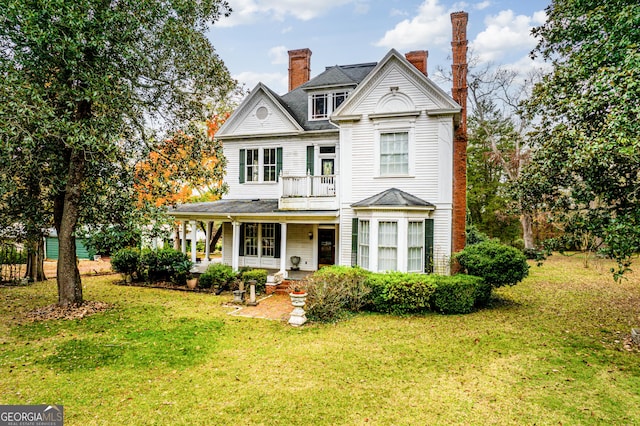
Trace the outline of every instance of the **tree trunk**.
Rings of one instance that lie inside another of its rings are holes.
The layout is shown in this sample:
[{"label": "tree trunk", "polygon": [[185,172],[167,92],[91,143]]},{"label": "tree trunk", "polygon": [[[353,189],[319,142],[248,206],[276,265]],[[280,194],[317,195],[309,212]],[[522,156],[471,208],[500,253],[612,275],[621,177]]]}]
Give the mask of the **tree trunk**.
[{"label": "tree trunk", "polygon": [[47,280],[44,270],[44,260],[45,256],[44,247],[44,240],[42,236],[37,241],[30,244],[29,245],[27,257],[27,263],[25,277],[26,278],[33,282],[39,282]]},{"label": "tree trunk", "polygon": [[84,176],[85,162],[83,153],[75,150],[70,154],[69,168],[62,206],[62,214],[56,218],[56,224],[59,241],[59,254],[57,266],[58,301],[59,306],[81,305],[83,301],[81,280],[77,263],[75,239],[74,235],[80,212],[81,185]]},{"label": "tree trunk", "polygon": [[520,217],[520,221],[522,226],[523,232],[523,237],[525,249],[535,249],[535,246],[533,234],[533,221],[531,213],[523,213]]}]

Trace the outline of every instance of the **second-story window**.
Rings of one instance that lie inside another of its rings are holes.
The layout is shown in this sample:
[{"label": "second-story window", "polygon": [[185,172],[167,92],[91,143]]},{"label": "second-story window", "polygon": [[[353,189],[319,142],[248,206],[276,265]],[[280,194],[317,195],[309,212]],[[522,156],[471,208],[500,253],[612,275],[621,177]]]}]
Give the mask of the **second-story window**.
[{"label": "second-story window", "polygon": [[248,182],[255,182],[259,181],[259,149],[247,149],[246,152],[246,178]]},{"label": "second-story window", "polygon": [[265,182],[276,182],[276,163],[277,165],[276,156],[276,149],[274,148],[263,149],[263,173]]},{"label": "second-story window", "polygon": [[255,183],[274,183],[278,181],[283,164],[283,147],[277,147],[275,148],[262,148],[240,149],[238,158],[240,167],[239,170],[239,183],[243,184],[248,182]]},{"label": "second-story window", "polygon": [[405,175],[409,173],[409,151],[408,132],[395,132],[391,133],[380,133],[380,175]]}]

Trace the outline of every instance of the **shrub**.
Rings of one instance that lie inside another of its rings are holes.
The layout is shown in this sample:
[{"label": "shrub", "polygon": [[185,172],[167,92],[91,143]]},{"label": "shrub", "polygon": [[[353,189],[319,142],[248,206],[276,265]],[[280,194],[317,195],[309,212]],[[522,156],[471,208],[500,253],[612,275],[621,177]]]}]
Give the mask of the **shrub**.
[{"label": "shrub", "polygon": [[256,291],[262,293],[265,291],[268,272],[263,269],[252,269],[242,273],[241,277],[245,284],[245,290],[248,290],[248,280],[256,280]]},{"label": "shrub", "polygon": [[491,297],[493,286],[489,283],[484,280],[485,279],[480,279],[476,285],[475,300],[474,307],[482,307],[487,305]]},{"label": "shrub", "polygon": [[420,313],[430,310],[430,300],[436,289],[435,275],[426,275],[395,272],[381,274],[371,274],[366,282],[372,291],[370,299],[372,304],[370,306],[373,311],[397,314]]},{"label": "shrub", "polygon": [[436,276],[436,288],[432,298],[432,303],[433,309],[439,312],[447,314],[462,314],[471,312],[475,304],[479,286],[484,282],[482,278],[461,274],[453,276]]},{"label": "shrub", "polygon": [[237,275],[233,270],[231,266],[219,263],[221,264],[213,264],[209,266],[204,273],[199,276],[199,286],[203,288],[209,288],[213,287],[221,291],[229,288],[230,283],[235,279]]},{"label": "shrub", "polygon": [[123,248],[114,253],[111,257],[111,266],[114,271],[117,272],[128,275],[132,275],[140,270],[140,251],[135,248]]},{"label": "shrub", "polygon": [[187,278],[190,274],[190,270],[193,265],[186,254],[170,248],[154,251],[146,251],[142,253],[141,260],[141,268],[149,281],[170,281],[181,285],[185,283]]},{"label": "shrub", "polygon": [[481,277],[495,288],[507,285],[515,285],[528,275],[529,266],[523,253],[517,249],[492,241],[488,241],[465,247],[462,251],[456,254],[455,258],[469,275],[473,275]]},{"label": "shrub", "polygon": [[355,312],[361,309],[368,300],[367,296],[371,290],[365,284],[368,272],[362,269],[343,266],[330,266],[319,270],[309,277],[304,285],[308,295],[307,304],[305,308],[310,319],[320,321],[331,321],[339,318],[349,311]]}]

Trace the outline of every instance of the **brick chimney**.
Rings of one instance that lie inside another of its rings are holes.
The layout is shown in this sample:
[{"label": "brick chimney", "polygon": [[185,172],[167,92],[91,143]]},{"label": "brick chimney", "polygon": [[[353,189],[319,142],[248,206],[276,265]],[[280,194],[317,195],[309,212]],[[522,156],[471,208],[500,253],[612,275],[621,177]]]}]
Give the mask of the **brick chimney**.
[{"label": "brick chimney", "polygon": [[453,99],[462,107],[460,123],[455,127],[453,150],[453,190],[452,235],[452,251],[456,253],[465,247],[466,239],[465,230],[466,208],[466,186],[467,112],[467,47],[468,43],[466,33],[468,14],[464,12],[455,12],[451,14],[452,30],[452,75],[453,79],[452,94]]},{"label": "brick chimney", "polygon": [[428,75],[427,70],[427,65],[428,51],[424,50],[417,51],[412,51],[405,54],[406,59],[416,67],[420,71],[426,76]]},{"label": "brick chimney", "polygon": [[310,61],[312,52],[307,48],[302,49],[292,50],[288,51],[289,57],[289,91],[290,91],[307,82],[310,78]]}]

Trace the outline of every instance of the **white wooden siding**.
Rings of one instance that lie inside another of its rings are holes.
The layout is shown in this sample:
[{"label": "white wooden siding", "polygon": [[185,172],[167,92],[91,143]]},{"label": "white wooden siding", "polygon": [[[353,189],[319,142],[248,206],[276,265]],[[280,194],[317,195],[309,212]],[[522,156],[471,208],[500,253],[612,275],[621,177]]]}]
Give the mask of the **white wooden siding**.
[{"label": "white wooden siding", "polygon": [[[333,137],[329,136],[323,139],[294,138],[252,139],[227,141],[223,143],[224,154],[227,161],[226,175],[225,180],[229,189],[223,198],[228,199],[275,199],[279,197],[279,184],[275,182],[251,182],[239,183],[239,155],[240,149],[274,148],[283,147],[283,166],[282,171],[283,175],[296,176],[306,176],[306,163],[307,145],[335,145],[338,139],[337,134]],[[316,169],[316,174],[320,174],[319,165]],[[336,158],[336,170],[340,159]]]},{"label": "white wooden siding", "polygon": [[[297,129],[290,119],[284,115],[280,109],[270,100],[260,96],[243,109],[243,115],[234,120],[232,127],[226,129],[225,135],[245,135],[277,133],[281,133],[297,131]],[[261,120],[257,117],[256,112],[261,106],[267,109],[267,117]]]}]

